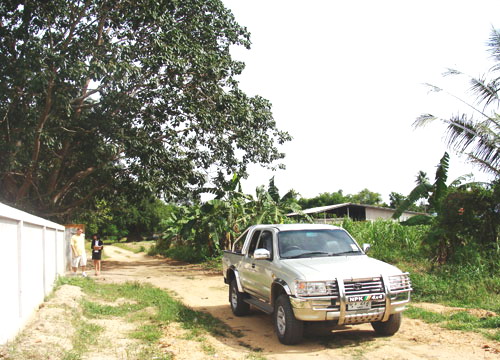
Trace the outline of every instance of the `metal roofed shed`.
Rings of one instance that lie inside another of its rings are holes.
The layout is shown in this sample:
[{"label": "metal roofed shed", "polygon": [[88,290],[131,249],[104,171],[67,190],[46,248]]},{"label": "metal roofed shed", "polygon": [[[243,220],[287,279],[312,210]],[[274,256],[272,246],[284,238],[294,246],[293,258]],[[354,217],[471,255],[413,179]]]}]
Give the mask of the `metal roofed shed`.
[{"label": "metal roofed shed", "polygon": [[[373,221],[379,219],[392,219],[395,209],[369,205],[349,203],[341,203],[343,204],[338,204],[305,209],[301,213],[295,212],[286,215],[290,217],[299,217],[304,213],[313,217],[315,221],[323,223],[334,223],[346,217],[350,218],[356,221]],[[405,221],[414,216],[422,214],[422,213],[410,211],[405,211],[398,220],[401,221]]]}]

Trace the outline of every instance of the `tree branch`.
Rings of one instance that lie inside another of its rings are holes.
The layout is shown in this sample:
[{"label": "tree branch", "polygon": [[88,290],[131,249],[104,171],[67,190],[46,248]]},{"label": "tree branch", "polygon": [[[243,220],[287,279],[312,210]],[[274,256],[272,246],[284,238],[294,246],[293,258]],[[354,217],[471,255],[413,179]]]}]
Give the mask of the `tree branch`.
[{"label": "tree branch", "polygon": [[52,103],[53,94],[52,94],[55,81],[53,76],[49,81],[47,89],[47,93],[45,101],[45,105],[36,128],[31,161],[31,164],[25,176],[25,180],[23,184],[20,188],[16,196],[16,202],[25,197],[33,183],[33,175],[38,165],[38,161],[40,153],[41,143],[41,137],[42,131],[49,117],[51,109]]}]

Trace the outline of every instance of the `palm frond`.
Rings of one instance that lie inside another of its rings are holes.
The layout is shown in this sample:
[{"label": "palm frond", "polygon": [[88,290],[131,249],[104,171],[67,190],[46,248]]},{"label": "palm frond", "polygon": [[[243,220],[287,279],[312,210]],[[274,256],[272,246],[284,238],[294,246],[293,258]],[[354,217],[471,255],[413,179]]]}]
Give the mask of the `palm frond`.
[{"label": "palm frond", "polygon": [[422,114],[416,119],[412,126],[415,128],[423,127],[434,121],[438,119],[437,117],[431,114]]},{"label": "palm frond", "polygon": [[449,146],[460,152],[464,152],[475,139],[478,135],[475,122],[468,118],[467,114],[456,115],[450,118],[452,119],[445,121],[448,122],[447,135],[447,141]]},{"label": "palm frond", "polygon": [[500,63],[500,33],[498,29],[492,28],[492,29],[489,40],[487,44],[489,48],[489,51],[492,55],[495,60]]},{"label": "palm frond", "polygon": [[435,85],[428,83],[426,83],[422,84],[429,88],[429,92],[439,92],[443,91],[443,89]]},{"label": "palm frond", "polygon": [[446,70],[442,75],[446,77],[446,76],[457,75],[463,75],[463,73],[457,69],[447,68],[447,72]]},{"label": "palm frond", "polygon": [[484,74],[482,77],[476,78],[471,78],[470,81],[471,85],[470,90],[476,97],[479,103],[484,103],[484,108],[496,101],[497,105],[500,100],[498,94],[498,80],[493,80],[488,83]]},{"label": "palm frond", "polygon": [[472,154],[468,154],[468,156],[471,160],[473,162],[478,165],[480,169],[484,171],[489,172],[493,174],[498,178],[500,178],[500,164],[498,160],[498,153],[497,151],[496,160],[494,163],[487,161],[484,160],[477,157]]},{"label": "palm frond", "polygon": [[472,178],[473,178],[473,174],[471,173],[469,173],[461,176],[452,181],[448,186],[448,187],[453,188],[457,188],[462,186],[465,184],[469,183]]},{"label": "palm frond", "polygon": [[462,116],[451,119],[447,131],[448,145],[452,147],[457,151],[467,154],[471,161],[479,165],[484,170],[498,174],[500,165],[500,133],[496,127],[490,125],[491,121],[488,119],[482,122],[476,122],[463,115]]}]

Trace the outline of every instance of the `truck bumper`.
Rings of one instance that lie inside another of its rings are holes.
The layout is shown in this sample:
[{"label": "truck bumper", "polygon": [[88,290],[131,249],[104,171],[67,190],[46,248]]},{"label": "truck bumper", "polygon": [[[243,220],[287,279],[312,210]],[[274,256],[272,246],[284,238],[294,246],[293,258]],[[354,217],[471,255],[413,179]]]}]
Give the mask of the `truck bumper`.
[{"label": "truck bumper", "polygon": [[404,311],[410,299],[408,294],[407,298],[403,299],[399,298],[394,300],[389,299],[383,307],[359,310],[348,310],[345,302],[332,303],[332,299],[328,298],[304,298],[290,297],[290,301],[296,318],[302,321],[337,321],[338,325],[349,324],[355,324],[366,323],[376,321],[387,321],[390,315]]}]

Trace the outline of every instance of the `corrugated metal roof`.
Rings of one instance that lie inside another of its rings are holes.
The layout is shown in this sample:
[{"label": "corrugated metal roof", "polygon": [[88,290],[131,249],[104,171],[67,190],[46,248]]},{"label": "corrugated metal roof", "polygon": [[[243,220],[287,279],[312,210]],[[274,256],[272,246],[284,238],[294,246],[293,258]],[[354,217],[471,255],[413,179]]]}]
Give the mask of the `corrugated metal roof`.
[{"label": "corrugated metal roof", "polygon": [[[362,204],[348,203],[339,204],[317,207],[302,210],[300,214],[296,212],[287,214],[287,216],[294,216],[304,214],[313,214],[320,213],[339,208],[349,206],[354,206],[358,207],[371,208],[395,212],[395,209],[371,205]],[[423,213],[411,211],[406,211],[403,213],[414,214],[423,214]]]}]

